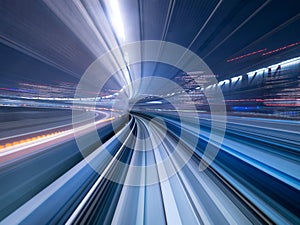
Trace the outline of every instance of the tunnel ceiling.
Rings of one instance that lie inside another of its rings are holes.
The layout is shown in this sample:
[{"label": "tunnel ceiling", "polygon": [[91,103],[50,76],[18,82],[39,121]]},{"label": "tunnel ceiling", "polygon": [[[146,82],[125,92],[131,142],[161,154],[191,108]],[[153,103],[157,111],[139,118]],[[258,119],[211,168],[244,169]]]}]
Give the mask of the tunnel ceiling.
[{"label": "tunnel ceiling", "polygon": [[91,62],[109,49],[125,43],[142,40],[162,40],[175,43],[190,49],[202,58],[216,75],[221,79],[266,66],[297,56],[299,52],[300,40],[299,30],[300,26],[300,1],[294,0],[258,0],[254,1],[234,0],[175,1],[147,0],[128,0],[120,1],[119,8],[125,37],[122,44],[117,38],[118,34],[113,28],[112,20],[108,16],[109,10],[105,1],[59,1],[55,2],[47,0],[41,1],[14,1],[1,1],[1,7],[0,11],[2,20],[0,29],[1,71],[1,81],[7,83],[13,83],[13,81],[41,81],[45,83],[56,81],[77,81]]}]

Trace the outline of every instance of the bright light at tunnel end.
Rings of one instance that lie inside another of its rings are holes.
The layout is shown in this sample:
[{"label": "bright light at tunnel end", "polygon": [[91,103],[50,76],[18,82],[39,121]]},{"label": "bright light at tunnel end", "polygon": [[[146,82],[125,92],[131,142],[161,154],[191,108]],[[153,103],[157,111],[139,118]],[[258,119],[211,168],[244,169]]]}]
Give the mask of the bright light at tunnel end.
[{"label": "bright light at tunnel end", "polygon": [[[188,49],[173,43],[161,41],[141,41],[127,44],[104,54],[92,63],[85,72],[78,84],[75,96],[77,98],[81,97],[82,90],[87,90],[92,93],[90,97],[97,97],[104,87],[105,83],[119,71],[125,70],[128,65],[144,62],[155,62],[167,64],[175,67],[185,72],[200,71],[204,71],[208,74],[213,74],[212,72],[202,59]],[[213,89],[203,89],[210,108],[211,126],[211,131],[209,137],[208,144],[200,161],[199,170],[203,171],[213,162],[223,141],[226,127],[226,110],[224,98],[221,89],[217,86]],[[98,170],[100,164],[89,156],[85,155],[83,150],[87,147],[86,139],[82,139],[79,133],[75,132],[74,136],[78,146],[86,160],[96,172],[100,173],[108,179],[121,184],[135,186],[140,186],[149,185],[167,180],[185,166],[192,156],[192,153],[183,154],[179,146],[185,142],[186,137],[183,131],[179,137],[179,141],[175,147],[173,153],[168,156],[168,158],[162,161],[162,165],[171,161],[177,160],[178,155],[181,157],[177,166],[173,170],[166,171],[165,176],[159,178],[159,180],[149,179],[146,181],[136,181],[135,179],[119,180],[115,177]],[[117,165],[121,168],[128,169],[136,172],[133,173],[140,173],[146,169],[145,166],[133,166],[122,162],[113,157],[105,147],[105,143],[97,150],[111,160],[115,160]],[[113,106],[120,112],[120,106],[124,114],[128,113],[128,104],[131,100],[126,98],[123,91],[117,95],[118,100]],[[193,124],[200,129],[199,116],[196,105],[191,104],[190,109],[190,117],[188,123]],[[189,139],[188,147],[194,151],[197,147],[199,137],[195,138]],[[181,123],[181,129],[184,130],[184,122],[187,120],[180,110],[177,110]],[[89,138],[96,139],[101,142],[95,126]],[[78,123],[75,109],[73,112],[73,126],[75,129]],[[128,62],[124,63],[124,59],[120,53],[120,49],[128,54]],[[164,79],[165,85],[174,85],[174,81]],[[123,88],[124,91],[131,86],[136,87],[132,84],[126,84]],[[139,82],[148,82],[145,77],[141,77]],[[111,59],[118,61],[113,65],[119,65],[112,67]],[[182,61],[179,60],[184,53],[185,57]],[[90,120],[95,122],[95,118],[91,116]],[[218,83],[215,77],[213,77],[213,82]],[[188,95],[182,88],[181,93]],[[114,127],[115,135],[119,130]],[[99,77],[99,71],[105,71]],[[202,88],[202,84],[199,83],[198,86]],[[157,54],[161,51],[165,54]],[[179,106],[174,105],[175,110]],[[143,54],[140,53],[143,48]],[[191,122],[190,118],[194,118]],[[160,104],[159,102],[153,102]]]}]

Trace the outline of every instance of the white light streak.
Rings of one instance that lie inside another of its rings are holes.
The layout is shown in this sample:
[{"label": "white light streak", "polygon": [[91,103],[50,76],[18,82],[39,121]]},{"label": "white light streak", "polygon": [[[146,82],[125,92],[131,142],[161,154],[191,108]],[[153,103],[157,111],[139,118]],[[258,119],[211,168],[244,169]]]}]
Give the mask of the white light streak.
[{"label": "white light streak", "polygon": [[115,33],[120,41],[123,42],[125,41],[125,36],[124,27],[123,25],[121,13],[119,5],[118,0],[106,0],[105,3],[105,5],[107,5],[109,12],[109,14],[110,20],[114,29]]},{"label": "white light streak", "polygon": [[162,102],[160,101],[153,101],[149,102],[146,103],[150,104],[162,104]]}]

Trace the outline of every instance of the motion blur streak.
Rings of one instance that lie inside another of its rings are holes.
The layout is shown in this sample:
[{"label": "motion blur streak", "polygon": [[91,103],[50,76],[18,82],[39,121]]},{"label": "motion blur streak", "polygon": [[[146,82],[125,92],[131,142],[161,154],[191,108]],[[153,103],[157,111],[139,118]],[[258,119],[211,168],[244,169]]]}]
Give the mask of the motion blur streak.
[{"label": "motion blur streak", "polygon": [[29,224],[147,224],[202,224],[206,225],[247,224],[300,224],[300,35],[300,2],[295,0],[276,1],[268,0],[245,1],[239,0],[167,0],[163,1],[153,0],[25,0],[0,0],[0,221],[0,225]]}]

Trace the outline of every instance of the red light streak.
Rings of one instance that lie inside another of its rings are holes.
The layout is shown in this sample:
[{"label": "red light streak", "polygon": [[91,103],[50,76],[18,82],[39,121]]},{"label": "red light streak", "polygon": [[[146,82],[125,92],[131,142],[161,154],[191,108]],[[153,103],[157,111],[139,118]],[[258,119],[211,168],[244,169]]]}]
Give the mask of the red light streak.
[{"label": "red light streak", "polygon": [[[261,56],[264,56],[272,54],[286,49],[289,48],[296,46],[300,44],[300,42],[296,42],[296,43],[291,44],[275,49],[261,54]],[[226,60],[226,62],[230,62],[238,60],[249,56],[257,54],[263,52],[267,50],[267,48],[263,49],[256,51],[243,55],[230,59]]]},{"label": "red light streak", "polygon": [[273,50],[270,51],[262,54],[262,56],[268,55],[274,53],[284,50],[288,48],[293,47],[300,44],[300,42],[298,42],[285,46],[281,47],[277,49]]},{"label": "red light streak", "polygon": [[249,53],[241,56],[238,56],[238,57],[227,60],[225,61],[230,62],[240,59],[253,55],[260,53],[267,50],[267,48],[266,48],[264,49],[263,49]]}]

